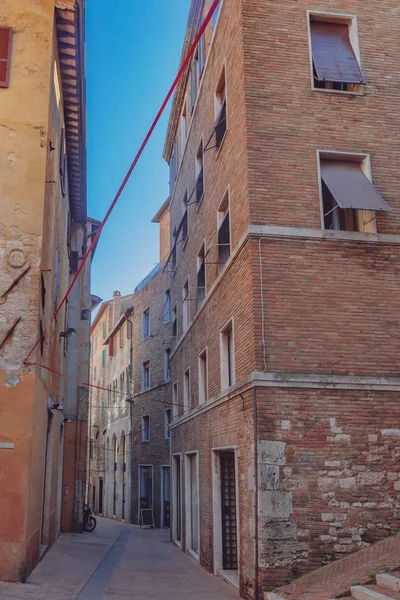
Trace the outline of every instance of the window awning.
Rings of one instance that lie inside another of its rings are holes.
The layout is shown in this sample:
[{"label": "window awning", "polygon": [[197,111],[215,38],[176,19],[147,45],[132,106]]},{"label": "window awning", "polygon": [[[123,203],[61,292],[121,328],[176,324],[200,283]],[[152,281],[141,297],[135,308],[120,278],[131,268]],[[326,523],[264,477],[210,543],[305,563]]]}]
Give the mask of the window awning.
[{"label": "window awning", "polygon": [[392,211],[386,203],[373,185],[363,172],[360,163],[351,161],[335,161],[321,160],[321,176],[323,181],[326,185],[340,208],[347,209],[382,211]]},{"label": "window awning", "polygon": [[349,28],[347,24],[321,22],[312,20],[311,25],[312,54],[316,77],[320,81],[343,83],[364,84],[365,81],[350,41],[349,32]]}]

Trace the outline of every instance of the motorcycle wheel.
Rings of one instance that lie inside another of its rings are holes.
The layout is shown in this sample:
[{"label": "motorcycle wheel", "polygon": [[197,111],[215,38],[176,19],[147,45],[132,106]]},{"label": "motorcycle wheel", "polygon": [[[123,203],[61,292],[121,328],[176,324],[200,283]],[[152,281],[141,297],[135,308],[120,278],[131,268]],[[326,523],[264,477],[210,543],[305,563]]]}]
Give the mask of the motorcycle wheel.
[{"label": "motorcycle wheel", "polygon": [[90,515],[84,527],[85,531],[88,532],[93,532],[96,527],[97,523],[95,517],[91,516]]}]

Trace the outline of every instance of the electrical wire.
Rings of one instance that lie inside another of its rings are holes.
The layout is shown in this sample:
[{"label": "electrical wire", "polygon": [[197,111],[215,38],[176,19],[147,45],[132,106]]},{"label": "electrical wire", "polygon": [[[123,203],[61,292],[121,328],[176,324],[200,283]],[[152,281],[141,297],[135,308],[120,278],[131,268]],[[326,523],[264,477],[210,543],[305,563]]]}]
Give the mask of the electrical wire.
[{"label": "electrical wire", "polygon": [[46,326],[41,335],[22,363],[26,366],[41,366],[37,362],[29,360],[35,350],[43,339],[50,325],[56,318],[71,292],[86,263],[99,239],[100,235],[129,180],[133,171],[143,152],[156,126],[185,70],[196,50],[198,44],[219,3],[220,0],[214,0],[212,5],[199,29],[197,34],[159,110],[146,135],[111,204],[93,239],[84,256],[78,269],[60,303],[49,322]]}]

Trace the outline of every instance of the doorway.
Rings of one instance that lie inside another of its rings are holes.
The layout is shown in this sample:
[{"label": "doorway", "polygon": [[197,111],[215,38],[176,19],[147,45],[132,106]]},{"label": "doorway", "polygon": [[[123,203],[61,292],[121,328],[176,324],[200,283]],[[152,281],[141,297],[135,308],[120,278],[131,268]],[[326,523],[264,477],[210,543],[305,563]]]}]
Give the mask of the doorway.
[{"label": "doorway", "polygon": [[237,572],[238,568],[239,540],[238,495],[237,463],[236,448],[222,448],[213,450],[213,514],[214,536],[214,565],[215,575],[219,572]]},{"label": "doorway", "polygon": [[198,559],[199,557],[199,538],[200,534],[199,529],[199,479],[198,452],[187,454],[185,458],[185,508],[186,530],[186,549]]},{"label": "doorway", "polygon": [[174,455],[172,465],[173,469],[172,474],[173,479],[172,494],[173,518],[173,539],[181,548],[182,538],[182,464],[181,455]]},{"label": "doorway", "polygon": [[140,510],[145,509],[153,509],[153,466],[151,465],[139,466],[139,506],[138,517],[140,522]]},{"label": "doorway", "polygon": [[169,466],[161,466],[161,479],[162,492],[161,496],[162,500],[162,527],[166,528],[170,528],[170,518],[171,496],[170,468]]},{"label": "doorway", "polygon": [[103,502],[104,484],[104,480],[103,478],[99,478],[99,487],[98,506],[98,513],[101,515],[103,515]]},{"label": "doorway", "polygon": [[127,460],[127,455],[126,438],[124,434],[122,436],[122,445],[123,463],[122,486],[122,520],[126,520],[126,482]]}]

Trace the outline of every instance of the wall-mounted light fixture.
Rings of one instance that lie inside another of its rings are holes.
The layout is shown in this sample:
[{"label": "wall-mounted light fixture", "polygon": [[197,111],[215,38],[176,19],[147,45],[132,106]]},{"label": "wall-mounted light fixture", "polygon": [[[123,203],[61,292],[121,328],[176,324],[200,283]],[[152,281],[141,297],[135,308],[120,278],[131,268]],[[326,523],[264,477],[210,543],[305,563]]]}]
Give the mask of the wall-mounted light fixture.
[{"label": "wall-mounted light fixture", "polygon": [[60,338],[67,338],[71,336],[76,334],[77,333],[75,329],[73,328],[68,328],[66,331],[60,332]]}]

